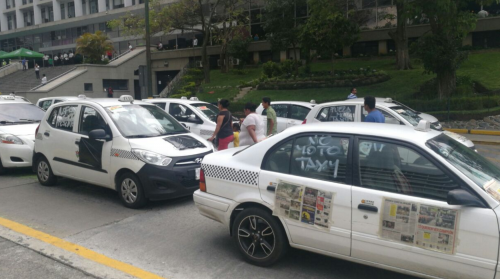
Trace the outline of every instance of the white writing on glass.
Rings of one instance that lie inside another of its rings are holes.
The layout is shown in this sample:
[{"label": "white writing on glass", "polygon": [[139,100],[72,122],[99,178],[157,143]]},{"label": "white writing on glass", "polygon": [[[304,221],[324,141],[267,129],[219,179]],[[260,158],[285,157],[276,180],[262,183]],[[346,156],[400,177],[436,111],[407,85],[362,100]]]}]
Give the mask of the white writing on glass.
[{"label": "white writing on glass", "polygon": [[300,151],[301,157],[295,158],[295,160],[301,164],[301,170],[306,171],[312,171],[321,172],[326,171],[330,168],[334,168],[333,178],[337,178],[338,169],[339,163],[339,159],[333,160],[325,159],[317,159],[313,160],[310,156],[321,156],[319,157],[334,156],[342,153],[340,147],[334,145],[334,139],[330,137],[324,136],[321,137],[315,136],[308,138],[308,142],[304,145],[296,145],[295,147],[297,151]]}]

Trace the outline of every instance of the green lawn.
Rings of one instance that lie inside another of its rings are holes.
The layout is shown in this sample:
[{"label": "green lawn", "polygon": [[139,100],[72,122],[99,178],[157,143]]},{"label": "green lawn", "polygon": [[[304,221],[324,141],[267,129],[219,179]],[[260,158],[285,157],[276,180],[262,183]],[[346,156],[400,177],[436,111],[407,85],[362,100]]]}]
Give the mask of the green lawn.
[{"label": "green lawn", "polygon": [[[370,67],[377,70],[383,70],[392,77],[389,81],[367,86],[357,87],[359,96],[371,95],[381,97],[391,97],[397,99],[404,99],[416,92],[421,84],[436,76],[423,74],[423,66],[413,62],[414,69],[406,71],[398,71],[394,69],[394,57],[387,57],[387,59],[377,59],[339,60],[335,64],[335,69],[342,70]],[[467,60],[458,71],[458,75],[468,75],[491,90],[500,89],[500,79],[498,75],[500,71],[500,51],[483,53],[471,54]],[[260,102],[262,97],[267,96],[274,100],[286,100],[309,101],[314,98],[317,102],[344,100],[350,92],[350,88],[343,88],[312,89],[292,90],[264,90],[252,91],[240,101],[247,101]],[[204,93],[197,95],[202,100],[214,102],[219,98],[225,98],[232,99],[240,91],[235,87],[240,84],[240,80],[249,81],[261,76],[261,68],[250,68],[247,75],[223,74],[216,70],[211,71],[212,82],[208,85],[204,85]],[[332,64],[325,62],[312,64],[312,71],[330,70]],[[218,86],[232,86],[232,88],[212,88]],[[214,94],[208,94],[209,91],[214,91]]]}]

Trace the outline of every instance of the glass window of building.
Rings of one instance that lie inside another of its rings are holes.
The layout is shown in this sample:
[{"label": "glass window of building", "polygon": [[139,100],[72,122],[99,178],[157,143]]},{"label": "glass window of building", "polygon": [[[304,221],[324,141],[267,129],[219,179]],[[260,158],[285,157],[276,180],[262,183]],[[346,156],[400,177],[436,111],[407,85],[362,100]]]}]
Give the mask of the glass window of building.
[{"label": "glass window of building", "polygon": [[61,19],[65,19],[65,6],[64,4],[60,4],[61,15]]},{"label": "glass window of building", "polygon": [[82,15],[87,15],[87,4],[86,0],[82,0]]},{"label": "glass window of building", "polygon": [[22,5],[26,5],[27,4],[27,0],[22,0]]},{"label": "glass window of building", "polygon": [[124,0],[113,0],[113,9],[122,8],[124,7]]},{"label": "glass window of building", "polygon": [[72,18],[75,17],[75,6],[74,2],[69,2],[68,5],[68,18]]},{"label": "glass window of building", "polygon": [[14,28],[14,16],[10,15],[8,17],[7,15],[8,29],[9,30],[15,29]]},{"label": "glass window of building", "polygon": [[97,0],[89,0],[90,8],[90,14],[93,14],[98,12],[98,5]]},{"label": "glass window of building", "polygon": [[48,7],[49,18],[49,22],[53,22],[54,21],[54,17],[53,8],[51,5],[50,7]]}]

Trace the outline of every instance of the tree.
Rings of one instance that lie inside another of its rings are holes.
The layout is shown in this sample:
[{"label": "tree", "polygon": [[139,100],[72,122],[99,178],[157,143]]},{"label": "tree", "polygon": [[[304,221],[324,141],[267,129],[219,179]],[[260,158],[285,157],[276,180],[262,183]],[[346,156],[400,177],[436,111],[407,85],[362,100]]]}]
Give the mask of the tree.
[{"label": "tree", "polygon": [[79,37],[76,41],[76,54],[84,55],[86,59],[88,59],[89,63],[94,64],[100,63],[102,56],[106,54],[109,50],[111,53],[114,49],[113,44],[108,38],[102,31],[96,31],[94,34],[86,33]]},{"label": "tree", "polygon": [[470,31],[474,30],[477,19],[476,15],[464,10],[463,8],[467,0],[417,0],[414,3],[419,11],[424,14],[429,19],[430,27],[430,32],[420,37],[415,46],[414,45],[415,54],[423,61],[425,73],[434,73],[437,75],[438,93],[440,99],[451,96],[456,90],[456,71],[460,66],[462,62],[466,60],[468,56],[468,52],[461,49],[463,40]]},{"label": "tree", "polygon": [[357,41],[359,33],[359,26],[356,20],[352,19],[345,14],[343,9],[339,0],[308,0],[310,16],[301,32],[301,39],[302,45],[309,49],[321,50],[330,54],[332,63],[332,75],[334,72],[334,63],[336,51],[352,44]]},{"label": "tree", "polygon": [[[301,26],[297,24],[295,14],[296,0],[267,0],[265,7],[265,14],[263,18],[263,27],[267,34],[266,36],[274,51],[287,51],[289,47],[293,48],[295,60],[298,56],[298,46],[300,42]],[[295,63],[296,67],[295,68],[296,73],[298,73],[298,64]]]},{"label": "tree", "polygon": [[410,18],[411,12],[409,0],[395,0],[397,12],[396,18],[397,20],[397,26],[396,31],[392,31],[388,32],[389,36],[394,40],[396,48],[396,68],[399,70],[407,70],[411,68],[408,43],[407,26],[408,19]]},{"label": "tree", "polygon": [[240,28],[233,30],[233,34],[231,39],[228,44],[227,53],[235,59],[240,59],[240,68],[243,68],[246,60],[248,56],[248,46],[252,40],[249,30],[248,32],[248,27],[244,26],[240,26]]}]

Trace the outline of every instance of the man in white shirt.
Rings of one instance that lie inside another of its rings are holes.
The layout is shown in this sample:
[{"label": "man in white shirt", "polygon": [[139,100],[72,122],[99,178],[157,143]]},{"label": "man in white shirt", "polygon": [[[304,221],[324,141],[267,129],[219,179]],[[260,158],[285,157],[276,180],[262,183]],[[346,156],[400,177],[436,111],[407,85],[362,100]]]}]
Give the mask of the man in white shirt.
[{"label": "man in white shirt", "polygon": [[46,84],[47,82],[47,78],[45,74],[43,74],[43,77],[41,81],[42,84]]},{"label": "man in white shirt", "polygon": [[128,47],[130,51],[133,49],[132,45],[129,43],[128,42]]},{"label": "man in white shirt", "polygon": [[74,56],[72,52],[69,53],[69,57],[70,63],[72,63],[73,65],[74,61],[73,58]]},{"label": "man in white shirt", "polygon": [[197,47],[198,43],[198,40],[195,36],[193,39],[193,47]]},{"label": "man in white shirt", "polygon": [[240,146],[251,145],[260,141],[265,138],[265,130],[264,123],[261,116],[255,113],[257,106],[252,103],[247,103],[244,110],[247,117],[243,120],[239,137],[240,141]]},{"label": "man in white shirt", "polygon": [[54,65],[58,64],[59,57],[57,56],[59,55],[55,55],[54,58]]}]

